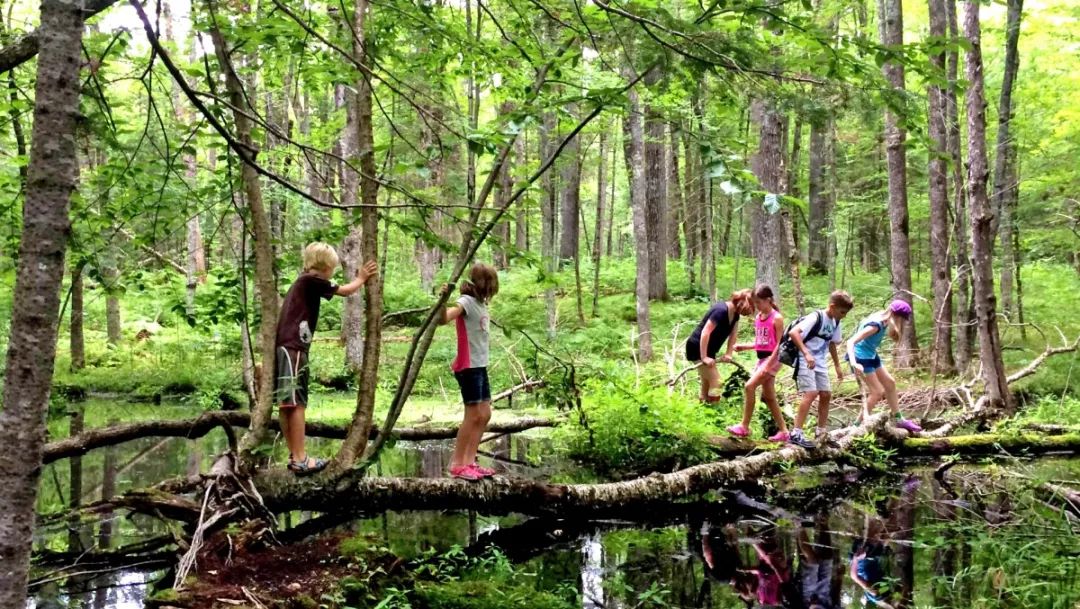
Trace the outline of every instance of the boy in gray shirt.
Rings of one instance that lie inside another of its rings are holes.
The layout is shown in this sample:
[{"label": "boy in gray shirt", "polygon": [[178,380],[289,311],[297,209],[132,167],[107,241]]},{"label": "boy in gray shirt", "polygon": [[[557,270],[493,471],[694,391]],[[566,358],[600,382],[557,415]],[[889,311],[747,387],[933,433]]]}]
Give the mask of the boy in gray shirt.
[{"label": "boy in gray shirt", "polygon": [[[842,342],[840,322],[853,307],[853,301],[846,291],[836,291],[831,294],[827,309],[815,311],[799,322],[788,334],[800,352],[797,364],[797,384],[802,397],[789,442],[810,449],[815,448],[815,443],[805,438],[802,428],[814,401],[818,399],[818,412],[816,437],[820,441],[826,437],[831,390],[828,368],[825,360],[827,351],[831,354],[836,370],[838,382],[843,381],[843,373],[836,345]],[[814,333],[815,326],[819,330]]]}]

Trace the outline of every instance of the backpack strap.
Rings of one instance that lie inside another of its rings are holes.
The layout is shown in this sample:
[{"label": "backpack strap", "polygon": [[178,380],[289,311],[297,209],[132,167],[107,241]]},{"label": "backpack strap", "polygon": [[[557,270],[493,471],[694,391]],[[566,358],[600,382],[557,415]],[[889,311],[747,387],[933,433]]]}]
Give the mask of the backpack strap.
[{"label": "backpack strap", "polygon": [[814,338],[818,338],[822,327],[825,313],[821,310],[816,310],[817,319],[811,329],[803,338],[804,343]]}]

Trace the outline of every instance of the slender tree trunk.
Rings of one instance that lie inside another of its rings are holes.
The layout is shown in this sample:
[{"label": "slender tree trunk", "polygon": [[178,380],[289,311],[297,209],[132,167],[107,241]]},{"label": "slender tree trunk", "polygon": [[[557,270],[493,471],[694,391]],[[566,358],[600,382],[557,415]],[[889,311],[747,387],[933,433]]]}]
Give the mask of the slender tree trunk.
[{"label": "slender tree trunk", "polygon": [[[256,291],[260,307],[259,345],[262,362],[258,383],[257,400],[249,429],[240,442],[241,457],[250,463],[254,456],[254,449],[261,444],[266,434],[273,407],[273,398],[276,326],[279,309],[279,297],[276,287],[271,229],[268,212],[263,203],[261,186],[258,174],[247,162],[241,165],[241,178],[250,215],[249,220],[254,238]],[[256,98],[253,90],[244,91],[244,87],[232,66],[231,53],[219,28],[215,22],[210,33],[218,60],[223,70],[230,102],[234,107],[234,121],[237,139],[247,150],[255,150],[251,120],[242,109],[248,107],[244,100]]]},{"label": "slender tree trunk", "polygon": [[1008,407],[1009,396],[997,323],[992,254],[993,244],[993,214],[987,194],[988,165],[986,156],[984,87],[978,2],[964,1],[963,31],[969,47],[965,54],[965,75],[969,84],[966,94],[969,151],[968,191],[971,198],[971,222],[973,265],[973,281],[979,341],[979,354],[986,394],[993,406]]},{"label": "slender tree trunk", "polygon": [[[946,93],[944,87],[931,83],[928,89],[928,128],[930,142],[928,176],[929,185],[930,227],[931,282],[933,296],[932,319],[933,329],[932,369],[940,373],[948,374],[956,370],[952,352],[952,275],[949,260],[950,238],[948,184],[948,139],[946,119]],[[946,39],[948,17],[944,5],[946,0],[929,0],[930,22],[930,36],[938,40]],[[944,73],[946,61],[943,51],[930,54],[930,61],[935,70]]]},{"label": "slender tree trunk", "polygon": [[[912,286],[908,218],[905,129],[895,109],[887,108],[885,115],[885,139],[888,180],[890,232],[890,264],[894,296],[909,303],[913,302],[911,292]],[[891,48],[900,48],[903,44],[902,0],[878,0],[882,44]],[[912,367],[917,345],[914,324],[905,324],[895,352],[894,365],[901,369]],[[903,63],[889,61],[882,66],[883,73],[890,87],[898,97],[902,97],[905,89]]]},{"label": "slender tree trunk", "polygon": [[0,442],[13,458],[0,460],[0,582],[0,609],[24,609],[36,503],[46,430],[45,422],[56,351],[60,290],[65,269],[64,258],[71,227],[68,214],[71,196],[76,187],[78,167],[75,142],[79,108],[81,45],[84,18],[81,5],[57,0],[42,0],[33,125],[23,213],[23,223],[13,296],[0,425]]},{"label": "slender tree trunk", "polygon": [[[350,161],[350,166],[343,167],[341,171],[342,197],[347,205],[355,205],[358,201],[360,176],[358,172],[352,169],[358,162],[358,105],[351,99],[354,93],[342,91],[346,97],[342,100],[346,111],[346,123],[344,131],[337,140],[342,157]],[[359,377],[362,367],[364,348],[364,295],[358,292],[346,298],[342,308],[341,340],[345,347],[345,367],[355,376]],[[340,248],[340,258],[344,280],[349,281],[354,277],[362,266],[361,252],[363,237],[362,227],[354,224],[350,229]]]},{"label": "slender tree trunk", "polygon": [[[366,451],[373,420],[379,365],[383,308],[382,276],[375,276],[368,280],[363,290],[365,298],[364,348],[360,374],[356,408],[348,434],[334,460],[334,468],[338,471],[350,468]],[[361,77],[357,79],[355,101],[357,116],[357,150],[360,171],[361,225],[363,238],[361,242],[361,260],[376,260],[379,254],[378,237],[378,185],[374,154],[373,113],[373,95],[370,78]],[[366,66],[371,65],[367,21],[370,17],[368,0],[356,0],[352,26],[354,60]]]},{"label": "slender tree trunk", "polygon": [[998,106],[998,124],[993,186],[991,205],[1000,218],[998,230],[1001,247],[1001,273],[1000,290],[1002,302],[1002,312],[1007,319],[1011,319],[1013,312],[1014,271],[1016,254],[1013,245],[1013,235],[1016,221],[1015,214],[1019,188],[1015,170],[1017,151],[1016,139],[1011,129],[1011,122],[1014,112],[1012,96],[1019,65],[1018,43],[1024,0],[1007,0],[1008,7],[1007,14],[1005,63]]},{"label": "slender tree trunk", "polygon": [[627,93],[629,104],[628,112],[623,124],[623,141],[628,180],[628,188],[633,225],[636,263],[636,278],[635,287],[638,358],[642,361],[649,361],[652,357],[652,342],[649,297],[650,250],[648,246],[649,236],[645,197],[644,141],[643,119],[638,92],[632,87]]},{"label": "slender tree trunk", "polygon": [[[73,513],[82,505],[83,489],[83,461],[81,456],[77,455],[68,459],[69,476],[68,507]],[[68,552],[82,552],[89,549],[91,541],[83,532],[83,528],[77,517],[73,517],[73,520],[69,522],[68,533]],[[69,437],[74,437],[83,432],[85,420],[83,404],[73,404],[69,412]]]},{"label": "slender tree trunk", "polygon": [[596,213],[594,233],[593,258],[593,292],[591,316],[595,318],[598,314],[599,286],[599,279],[602,251],[606,188],[606,169],[607,129],[600,131],[599,142],[597,176],[597,192]]},{"label": "slender tree trunk", "polygon": [[[529,252],[528,229],[528,215],[524,204],[518,204],[514,224],[514,242],[515,248],[520,252]],[[519,137],[514,143],[514,165],[525,165],[528,163],[525,137]]]},{"label": "slender tree trunk", "polygon": [[84,309],[84,266],[81,262],[74,265],[71,271],[71,304],[69,330],[70,338],[71,369],[74,371],[81,370],[85,367]]},{"label": "slender tree trunk", "polygon": [[[541,219],[542,223],[541,242],[541,263],[545,273],[552,275],[557,271],[556,248],[556,209],[558,195],[552,171],[548,170],[541,179],[541,186],[543,193],[541,201]],[[557,120],[553,111],[546,111],[543,115],[540,127],[539,148],[539,159],[545,159],[549,157],[553,149],[552,139],[557,129]],[[554,287],[547,287],[544,292],[547,337],[551,340],[555,339],[557,323],[556,293]]]},{"label": "slender tree trunk", "polygon": [[823,275],[827,272],[828,246],[829,242],[826,233],[829,215],[828,200],[825,190],[826,186],[826,143],[829,125],[827,120],[815,119],[810,123],[808,181],[808,265],[807,274],[812,275]]},{"label": "slender tree trunk", "polygon": [[[948,153],[952,169],[953,189],[953,215],[954,229],[953,236],[954,266],[957,274],[954,282],[955,304],[954,308],[955,344],[955,356],[958,372],[965,375],[971,365],[974,336],[973,305],[971,294],[970,225],[968,221],[966,181],[963,168],[961,123],[959,118],[958,81],[960,55],[957,49],[951,47],[947,54],[946,75],[948,82],[945,99],[947,121]],[[959,35],[955,0],[943,0],[950,39],[957,39]]]},{"label": "slender tree trunk", "polygon": [[[493,246],[495,266],[501,270],[509,269],[509,250],[512,246],[510,232],[510,221],[508,215],[507,219],[499,223],[495,230],[495,242]],[[501,167],[494,194],[496,208],[502,208],[511,196],[513,187],[513,181],[511,173],[513,164],[509,158]],[[509,115],[513,110],[513,103],[504,101],[499,110],[501,115]]]},{"label": "slender tree trunk", "polygon": [[[566,262],[577,260],[579,251],[580,219],[580,192],[582,167],[580,139],[575,136],[568,143],[561,154],[564,158],[562,169],[561,187],[560,226],[561,232],[559,250],[560,265]],[[579,115],[575,104],[568,109],[569,114],[576,121]]]},{"label": "slender tree trunk", "polygon": [[[751,113],[759,128],[759,140],[758,149],[752,161],[752,168],[763,190],[767,193],[765,202],[755,197],[752,204],[752,252],[756,262],[756,284],[769,286],[775,294],[780,294],[779,288],[781,239],[785,232],[779,210],[769,212],[765,205],[774,204],[779,206],[778,197],[782,194],[783,170],[783,115],[772,102],[758,99],[753,102]],[[775,197],[775,203],[770,202]]]},{"label": "slender tree trunk", "polygon": [[701,172],[688,129],[683,129],[681,138],[683,147],[684,169],[683,189],[685,196],[684,231],[686,242],[685,252],[686,256],[685,264],[688,277],[688,283],[693,291],[697,288],[697,276],[696,269],[697,261],[701,255],[702,230],[701,221],[702,210],[698,206],[698,190],[701,186]]},{"label": "slender tree trunk", "polygon": [[[645,197],[649,253],[649,296],[651,300],[668,300],[666,268],[668,249],[668,243],[666,143],[666,124],[659,109],[650,104],[646,104],[644,129]],[[664,77],[659,68],[653,68],[644,79],[645,87],[654,87]]]},{"label": "slender tree trunk", "polygon": [[100,272],[106,299],[106,319],[107,341],[110,346],[118,346],[122,339],[121,307],[118,294],[119,290],[118,286],[120,273],[117,264],[116,258],[117,254],[114,247],[108,246],[103,256]]},{"label": "slender tree trunk", "polygon": [[680,260],[682,256],[682,245],[680,235],[680,230],[684,224],[684,201],[683,189],[680,183],[679,164],[679,140],[676,127],[670,123],[669,128],[668,182],[668,240],[669,246],[668,257],[672,260]]}]

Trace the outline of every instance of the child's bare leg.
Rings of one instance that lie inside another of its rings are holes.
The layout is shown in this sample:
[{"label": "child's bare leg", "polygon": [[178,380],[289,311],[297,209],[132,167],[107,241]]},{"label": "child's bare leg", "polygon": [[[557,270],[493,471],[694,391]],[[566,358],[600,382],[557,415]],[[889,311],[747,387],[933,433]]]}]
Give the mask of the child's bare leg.
[{"label": "child's bare leg", "polygon": [[741,424],[744,428],[749,429],[752,417],[755,407],[757,388],[764,382],[763,371],[759,371],[750,378],[745,385],[745,398],[743,416]]},{"label": "child's bare leg", "polygon": [[472,435],[472,405],[466,405],[465,408],[462,422],[459,427],[456,437],[455,447],[450,464],[451,468],[459,467],[468,463],[465,460]]},{"label": "child's bare leg", "polygon": [[899,414],[898,395],[897,388],[895,380],[883,366],[874,372],[876,379],[883,388],[884,396],[886,397],[891,412],[895,415]]},{"label": "child's bare leg", "polygon": [[798,411],[794,423],[794,427],[801,430],[813,403],[818,397],[819,393],[816,391],[808,391],[803,393]]},{"label": "child's bare leg", "polygon": [[468,408],[472,415],[472,426],[468,444],[464,456],[465,460],[463,464],[475,463],[479,444],[490,420],[491,416],[490,402],[485,402]]},{"label": "child's bare leg", "polygon": [[884,396],[886,392],[878,375],[877,371],[873,372],[875,373],[860,375],[866,387],[866,398],[864,408],[864,417],[869,416],[873,411],[876,405]]},{"label": "child's bare leg", "polygon": [[697,368],[700,379],[701,388],[699,397],[701,402],[706,402],[708,397],[709,382],[708,377],[708,373],[707,371],[709,367],[701,363]]},{"label": "child's bare leg", "polygon": [[703,401],[708,402],[713,402],[718,400],[712,396],[713,390],[718,389],[720,384],[718,367],[716,365],[708,366],[700,366],[703,383],[703,392],[704,394]]},{"label": "child's bare leg", "polygon": [[788,431],[784,417],[778,403],[775,385],[775,377],[772,375],[765,374],[762,386],[762,398],[769,408],[779,431],[785,433]]},{"label": "child's bare leg", "polygon": [[817,428],[824,429],[828,427],[828,419],[831,396],[831,392],[825,391],[819,392]]},{"label": "child's bare leg", "polygon": [[291,406],[279,409],[283,435],[290,452],[294,460],[302,461],[308,457],[305,448],[305,408],[301,406]]}]

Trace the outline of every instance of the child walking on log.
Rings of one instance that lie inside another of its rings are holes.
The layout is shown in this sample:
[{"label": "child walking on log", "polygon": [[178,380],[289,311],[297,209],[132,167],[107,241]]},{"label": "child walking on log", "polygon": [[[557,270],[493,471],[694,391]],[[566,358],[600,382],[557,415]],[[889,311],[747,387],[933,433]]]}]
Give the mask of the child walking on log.
[{"label": "child walking on log", "polygon": [[720,401],[720,380],[716,364],[717,360],[716,355],[727,340],[727,349],[725,354],[718,359],[722,362],[731,362],[736,344],[728,338],[735,335],[740,317],[752,313],[751,296],[749,288],[732,293],[729,301],[715,303],[694,330],[686,342],[686,358],[692,363],[701,363],[697,367],[701,380],[700,398],[702,402],[711,403]]},{"label": "child walking on log", "polygon": [[758,362],[751,377],[745,385],[745,404],[741,423],[727,428],[728,432],[737,437],[744,438],[749,436],[751,422],[755,406],[757,390],[760,386],[762,393],[762,399],[768,406],[779,431],[768,439],[774,442],[786,442],[789,438],[786,423],[778,403],[775,386],[775,377],[781,366],[779,361],[777,348],[784,329],[784,319],[775,303],[772,289],[766,285],[759,285],[753,293],[753,303],[757,311],[754,320],[754,343],[737,345],[735,351],[755,350],[757,354]]},{"label": "child walking on log", "polygon": [[864,389],[864,406],[862,412],[863,419],[869,416],[878,402],[885,397],[896,422],[896,426],[911,432],[919,432],[923,429],[915,422],[902,416],[898,403],[897,387],[894,379],[885,368],[878,353],[882,341],[886,335],[897,342],[905,324],[910,320],[912,313],[910,304],[901,300],[894,300],[887,309],[875,312],[861,321],[855,334],[847,342],[847,358],[860,383]]},{"label": "child walking on log", "polygon": [[319,317],[321,299],[328,300],[334,296],[348,297],[359,290],[369,279],[378,273],[378,266],[375,261],[369,261],[358,270],[354,279],[345,285],[335,285],[331,280],[339,263],[339,258],[333,247],[325,243],[314,242],[308,245],[303,252],[304,271],[291,286],[283,301],[277,324],[275,344],[275,400],[278,405],[281,429],[290,452],[288,469],[299,475],[308,475],[322,470],[326,464],[325,460],[309,457],[305,449],[305,412],[308,401],[309,352]]},{"label": "child walking on log", "polygon": [[456,321],[457,355],[451,365],[461,393],[465,407],[463,422],[459,428],[449,471],[452,477],[473,481],[494,475],[494,470],[482,467],[476,461],[477,448],[491,416],[491,392],[487,368],[489,361],[489,330],[490,320],[487,306],[499,290],[498,274],[492,266],[477,263],[471,268],[468,279],[461,284],[461,296],[454,305],[445,310],[442,320],[444,324]]},{"label": "child walking on log", "polygon": [[820,441],[827,439],[827,425],[831,393],[830,379],[825,357],[827,351],[831,354],[839,383],[844,378],[836,345],[842,342],[840,322],[853,307],[853,301],[847,292],[835,291],[830,296],[827,309],[809,314],[790,331],[789,336],[800,353],[796,366],[797,389],[803,394],[789,442],[811,450],[817,445],[805,437],[802,427],[814,402],[818,400],[818,417],[815,437]]}]

